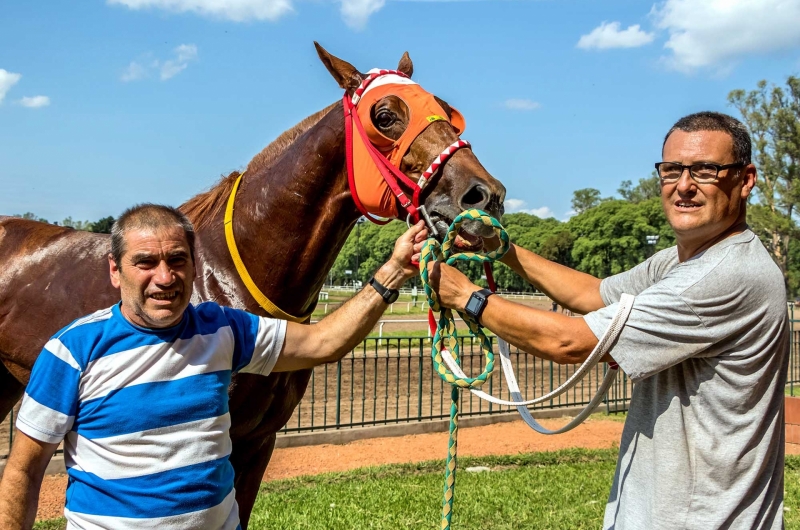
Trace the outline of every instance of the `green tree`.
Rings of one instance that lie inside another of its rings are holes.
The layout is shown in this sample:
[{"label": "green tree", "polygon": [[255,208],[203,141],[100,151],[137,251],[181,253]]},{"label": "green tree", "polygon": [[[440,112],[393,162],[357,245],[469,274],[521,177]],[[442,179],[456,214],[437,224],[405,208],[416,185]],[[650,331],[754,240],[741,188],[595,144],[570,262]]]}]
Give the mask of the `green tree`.
[{"label": "green tree", "polygon": [[622,200],[608,200],[570,219],[567,224],[572,235],[575,239],[572,249],[572,258],[577,269],[601,278],[626,271],[645,260],[651,252],[646,241],[647,235],[659,235],[659,240],[654,250],[659,250],[674,244],[674,235],[666,220],[659,199],[652,198],[637,204]]},{"label": "green tree", "polygon": [[88,221],[73,221],[70,216],[62,220],[61,225],[67,227],[73,228],[77,230],[92,231],[93,224]]},{"label": "green tree", "polygon": [[93,223],[89,223],[90,227],[88,230],[95,233],[111,234],[111,229],[115,221],[115,218],[111,216],[107,216]]},{"label": "green tree", "polygon": [[[568,266],[572,265],[571,251],[574,238],[565,224],[553,218],[543,219],[524,213],[505,214],[501,222],[506,229],[512,242],[521,247],[536,253],[548,259]],[[500,264],[494,266],[495,279],[499,288],[514,291],[533,291],[534,287],[525,282],[512,269]]]},{"label": "green tree", "polygon": [[50,222],[46,219],[42,218],[31,212],[27,212],[23,214],[12,214],[12,217],[16,217],[28,220],[32,220],[45,223]]},{"label": "green tree", "polygon": [[783,273],[788,288],[790,288],[789,254],[798,231],[794,218],[800,198],[800,78],[789,76],[785,87],[769,85],[763,80],[757,84],[757,89],[749,92],[740,89],[730,92],[728,100],[740,113],[752,136],[755,162],[759,172],[756,190],[757,203],[748,207],[748,220]]},{"label": "green tree", "polygon": [[635,188],[630,180],[623,181],[620,186],[618,192],[623,199],[631,202],[638,203],[650,199],[660,197],[661,191],[660,179],[654,170],[649,178],[641,178]]},{"label": "green tree", "polygon": [[599,205],[601,201],[600,192],[599,190],[592,188],[583,188],[573,192],[573,196],[571,203],[573,210],[578,214],[580,214]]}]

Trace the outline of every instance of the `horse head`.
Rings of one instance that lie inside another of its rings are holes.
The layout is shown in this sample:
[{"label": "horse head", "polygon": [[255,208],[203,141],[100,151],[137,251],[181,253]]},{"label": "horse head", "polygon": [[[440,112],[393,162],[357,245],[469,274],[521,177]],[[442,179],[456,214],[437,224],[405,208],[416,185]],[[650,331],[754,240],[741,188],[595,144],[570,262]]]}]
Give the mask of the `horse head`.
[{"label": "horse head", "polygon": [[[433,111],[420,126],[420,116],[413,117],[415,102],[409,103],[406,98],[431,96],[420,89],[413,95],[395,94],[391,88],[384,86],[368,103],[370,108],[359,112],[367,136],[373,145],[388,157],[393,148],[399,148],[396,167],[412,181],[416,182],[446,148],[458,141],[463,128],[463,119],[458,111],[437,96],[428,97],[428,108],[440,109],[447,117]],[[506,191],[503,185],[485,169],[471,149],[458,149],[438,169],[419,193],[419,205],[423,205],[441,240],[452,220],[463,211],[469,209],[480,209],[499,219],[504,212],[503,203]],[[345,90],[347,98],[353,96],[369,74],[362,73],[349,63],[334,56],[315,43],[320,58],[339,86]],[[492,229],[477,221],[463,224],[455,245],[463,250],[479,250],[483,245],[483,238],[493,235]],[[410,79],[413,73],[413,63],[406,51],[398,63],[397,72]],[[412,137],[402,140],[409,127],[416,128]],[[404,189],[410,196],[414,190]]]}]

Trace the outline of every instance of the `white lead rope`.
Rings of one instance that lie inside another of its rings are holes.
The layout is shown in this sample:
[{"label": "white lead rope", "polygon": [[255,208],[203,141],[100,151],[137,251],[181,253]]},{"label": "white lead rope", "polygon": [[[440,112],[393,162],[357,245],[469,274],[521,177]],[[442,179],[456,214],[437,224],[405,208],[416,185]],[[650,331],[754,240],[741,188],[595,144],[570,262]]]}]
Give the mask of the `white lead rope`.
[{"label": "white lead rope", "polygon": [[[500,405],[515,406],[527,424],[541,434],[559,434],[570,430],[585,420],[602,400],[616,377],[618,369],[609,368],[595,396],[590,402],[575,418],[562,428],[555,430],[549,430],[540,425],[531,415],[526,406],[548,401],[570,390],[592,369],[599,363],[603,356],[609,352],[624,327],[633,306],[634,296],[622,293],[618,309],[609,326],[589,356],[567,380],[554,390],[543,396],[525,401],[522,396],[513,370],[508,343],[498,337],[502,368],[512,400],[503,400],[492,396],[478,389],[471,389],[472,393],[484,400]],[[456,377],[467,378],[448,350],[442,350],[442,360]]]}]

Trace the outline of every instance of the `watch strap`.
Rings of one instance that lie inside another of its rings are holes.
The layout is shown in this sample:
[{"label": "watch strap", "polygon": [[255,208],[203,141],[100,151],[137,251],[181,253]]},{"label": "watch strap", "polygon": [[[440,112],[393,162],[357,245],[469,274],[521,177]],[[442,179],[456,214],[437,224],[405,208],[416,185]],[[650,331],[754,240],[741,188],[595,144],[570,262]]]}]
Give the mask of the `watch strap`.
[{"label": "watch strap", "polygon": [[388,304],[392,303],[398,299],[399,295],[399,290],[395,289],[391,289],[386,287],[376,280],[373,275],[368,282],[376,291],[383,298],[384,302]]}]

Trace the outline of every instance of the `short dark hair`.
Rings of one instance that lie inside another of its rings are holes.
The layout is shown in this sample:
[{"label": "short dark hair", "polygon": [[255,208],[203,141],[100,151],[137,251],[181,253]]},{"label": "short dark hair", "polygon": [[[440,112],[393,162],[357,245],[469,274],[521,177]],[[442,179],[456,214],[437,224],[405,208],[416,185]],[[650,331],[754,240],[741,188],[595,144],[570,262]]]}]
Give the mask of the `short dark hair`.
[{"label": "short dark hair", "polygon": [[191,257],[194,263],[195,237],[194,227],[187,217],[178,209],[170,206],[150,203],[143,203],[131,207],[125,210],[114,223],[111,229],[111,256],[118,265],[125,252],[124,236],[131,229],[158,229],[176,226],[182,228],[188,243]]},{"label": "short dark hair", "polygon": [[688,115],[679,119],[665,136],[662,150],[668,138],[674,131],[679,130],[686,132],[709,131],[719,131],[726,132],[732,138],[733,146],[733,154],[736,163],[747,165],[751,163],[751,153],[752,145],[749,133],[745,125],[734,117],[718,112],[705,111]]}]

